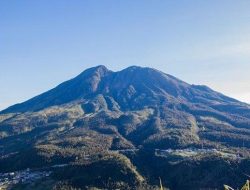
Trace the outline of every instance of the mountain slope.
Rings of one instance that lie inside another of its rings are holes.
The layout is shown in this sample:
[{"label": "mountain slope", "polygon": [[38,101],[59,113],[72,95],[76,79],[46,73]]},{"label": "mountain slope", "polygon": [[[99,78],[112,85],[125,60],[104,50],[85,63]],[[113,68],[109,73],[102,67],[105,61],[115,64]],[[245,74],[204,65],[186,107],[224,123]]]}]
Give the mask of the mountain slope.
[{"label": "mountain slope", "polygon": [[[77,187],[95,186],[101,188],[108,187],[108,179],[100,168],[100,164],[108,168],[117,167],[121,168],[121,175],[110,172],[110,178],[115,180],[111,183],[118,188],[133,188],[144,187],[151,188],[158,183],[158,176],[163,177],[163,182],[173,189],[178,183],[178,188],[194,189],[195,183],[197,188],[208,188],[212,181],[216,189],[221,182],[229,184],[230,180],[227,167],[233,168],[236,173],[242,170],[248,170],[247,164],[249,159],[250,137],[250,106],[215,91],[205,86],[191,85],[158,70],[133,66],[118,72],[114,72],[101,65],[87,70],[76,77],[63,83],[56,87],[23,103],[12,106],[0,112],[0,171],[10,171],[28,168],[49,167],[60,164],[66,164],[71,172],[75,170],[81,173],[81,181],[76,178],[65,178],[66,174],[64,170],[55,171],[54,181],[66,181]],[[186,181],[180,182],[178,180],[180,173],[191,171],[196,167],[204,175],[209,175],[209,179],[201,180],[198,176],[199,172],[187,175]],[[205,171],[204,167],[206,162],[214,164],[213,168],[220,168],[222,163],[225,174],[220,178],[216,175],[216,171]],[[100,172],[102,184],[94,180],[97,176],[93,175],[91,179],[86,177],[85,172],[97,168]],[[131,180],[126,180],[122,172],[129,173]],[[178,173],[168,172],[170,168],[177,168]],[[240,158],[240,166],[234,167],[231,163],[238,163]],[[242,183],[240,175],[235,184]],[[167,177],[161,176],[165,171]],[[149,163],[154,159],[156,163]],[[82,184],[82,179],[87,184]],[[200,163],[198,168],[196,163]]]},{"label": "mountain slope", "polygon": [[63,83],[51,90],[23,103],[15,105],[1,112],[2,113],[20,112],[31,111],[36,111],[54,105],[59,105],[86,98],[87,99],[91,98],[98,94],[108,95],[115,98],[118,103],[123,105],[127,103],[124,107],[128,106],[129,103],[133,104],[134,99],[140,97],[146,98],[146,100],[155,100],[155,103],[160,103],[163,101],[168,101],[169,98],[175,99],[175,101],[188,101],[192,103],[207,103],[211,106],[225,103],[226,104],[248,106],[214,91],[205,86],[190,85],[176,78],[151,68],[144,68],[133,66],[118,72],[109,71],[105,66],[96,66],[98,67],[88,69],[73,79],[70,80]]}]

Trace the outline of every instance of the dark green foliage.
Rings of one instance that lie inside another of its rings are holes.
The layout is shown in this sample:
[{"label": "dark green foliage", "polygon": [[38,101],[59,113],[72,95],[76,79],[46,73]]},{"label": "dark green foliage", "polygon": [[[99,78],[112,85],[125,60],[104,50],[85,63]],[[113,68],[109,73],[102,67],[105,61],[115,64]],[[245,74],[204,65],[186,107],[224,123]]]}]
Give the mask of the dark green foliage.
[{"label": "dark green foliage", "polygon": [[129,160],[125,157],[121,155],[115,154],[115,155],[111,154],[102,156],[99,160],[90,164],[84,165],[80,164],[75,164],[71,166],[65,167],[56,171],[54,174],[54,178],[61,180],[67,180],[76,187],[93,186],[101,188],[113,189],[118,188],[128,189],[134,187],[139,186],[143,182],[143,178],[139,175],[133,167]]}]

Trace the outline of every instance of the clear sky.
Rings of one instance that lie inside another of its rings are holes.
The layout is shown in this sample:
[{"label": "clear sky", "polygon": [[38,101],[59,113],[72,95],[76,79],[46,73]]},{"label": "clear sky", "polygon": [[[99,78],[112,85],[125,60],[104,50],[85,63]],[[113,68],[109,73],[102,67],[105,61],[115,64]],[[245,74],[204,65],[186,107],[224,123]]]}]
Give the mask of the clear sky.
[{"label": "clear sky", "polygon": [[134,65],[153,67],[175,76],[192,84],[205,84],[220,92],[246,102],[250,102],[250,0],[115,0],[1,0],[0,5],[0,110],[15,103],[21,102],[50,89],[60,83],[75,76],[87,68],[102,64],[115,71]]}]

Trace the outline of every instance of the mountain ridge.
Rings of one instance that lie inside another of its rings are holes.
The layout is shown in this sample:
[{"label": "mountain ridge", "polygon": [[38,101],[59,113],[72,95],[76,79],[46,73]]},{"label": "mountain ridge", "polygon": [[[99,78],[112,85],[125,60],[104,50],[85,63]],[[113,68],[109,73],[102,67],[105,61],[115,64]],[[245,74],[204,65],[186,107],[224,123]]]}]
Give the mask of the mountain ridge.
[{"label": "mountain ridge", "polygon": [[[20,111],[20,112],[40,110],[47,106],[58,105],[79,99],[88,94],[94,93],[97,90],[101,91],[98,93],[108,93],[104,91],[106,89],[98,89],[99,82],[103,82],[100,80],[106,77],[113,79],[110,81],[115,84],[122,81],[125,84],[120,84],[119,88],[127,88],[126,84],[129,80],[133,80],[138,72],[142,75],[138,77],[144,78],[144,76],[146,81],[149,77],[151,81],[155,80],[153,85],[157,83],[159,84],[154,88],[160,88],[157,90],[163,90],[169,94],[170,91],[171,95],[177,96],[179,94],[176,90],[179,86],[174,83],[181,83],[182,86],[191,88],[207,92],[217,93],[228,100],[228,101],[237,102],[239,103],[239,101],[214,91],[208,87],[203,85],[191,85],[180,80],[170,75],[164,73],[155,69],[150,68],[146,67],[132,66],[127,68],[120,71],[115,72],[108,70],[104,65],[100,65],[86,70],[77,76],[67,81],[60,84],[54,88],[46,92],[36,96],[26,101],[9,107],[1,111],[0,113],[7,113]],[[49,99],[44,106],[34,105],[37,101],[39,103],[45,100],[42,99]],[[50,99],[47,97],[54,93],[58,94]],[[160,82],[166,83],[164,84],[159,87]],[[168,85],[167,81],[172,82],[172,84]],[[145,85],[144,81],[139,81]],[[62,101],[59,96],[63,96]],[[117,75],[122,76],[118,79]],[[165,84],[167,88],[162,87]],[[64,91],[60,93],[56,91]],[[59,99],[56,101],[52,99]],[[165,81],[163,80],[166,76]],[[72,94],[71,96],[68,94]],[[152,76],[149,75],[152,74]],[[120,78],[123,77],[123,79]]]}]

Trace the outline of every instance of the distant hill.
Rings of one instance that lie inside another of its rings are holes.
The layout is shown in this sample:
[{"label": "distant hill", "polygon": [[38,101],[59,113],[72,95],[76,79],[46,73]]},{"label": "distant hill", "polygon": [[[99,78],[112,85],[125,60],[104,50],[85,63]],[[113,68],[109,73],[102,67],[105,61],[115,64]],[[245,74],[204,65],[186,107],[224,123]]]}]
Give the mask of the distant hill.
[{"label": "distant hill", "polygon": [[[5,172],[19,170],[27,168],[53,168],[52,180],[54,187],[64,186],[86,189],[90,188],[153,189],[159,185],[159,177],[161,177],[164,185],[172,189],[192,189],[221,188],[223,184],[234,185],[242,184],[245,180],[245,174],[250,172],[249,158],[250,138],[250,105],[246,104],[215,91],[206,86],[191,85],[176,78],[155,69],[133,66],[117,72],[110,71],[104,66],[98,66],[86,70],[76,77],[59,85],[53,89],[20,104],[14,105],[0,112],[0,172]],[[63,168],[51,167],[59,164],[65,164]]]}]

